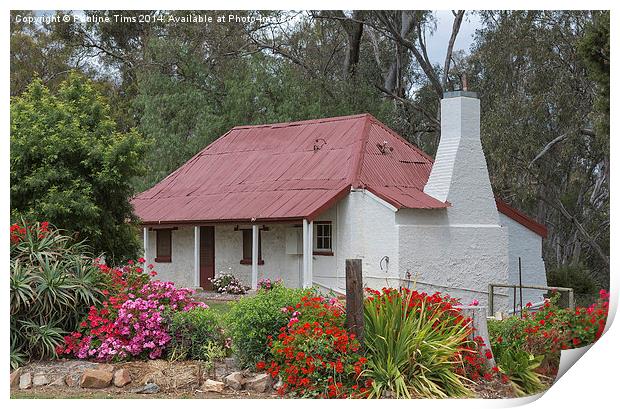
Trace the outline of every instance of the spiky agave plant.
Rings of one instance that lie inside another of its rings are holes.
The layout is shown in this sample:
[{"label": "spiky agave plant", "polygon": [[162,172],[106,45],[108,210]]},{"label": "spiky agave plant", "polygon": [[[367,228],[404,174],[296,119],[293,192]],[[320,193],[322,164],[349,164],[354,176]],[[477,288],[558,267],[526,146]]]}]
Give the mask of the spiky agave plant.
[{"label": "spiky agave plant", "polygon": [[11,229],[10,296],[11,366],[18,366],[31,358],[42,358],[55,356],[55,348],[63,342],[63,334],[75,330],[91,305],[97,305],[103,296],[103,291],[106,287],[105,279],[89,255],[89,248],[82,243],[75,243],[69,236],[45,223],[35,223],[28,226],[22,219],[21,224],[14,224]]},{"label": "spiky agave plant", "polygon": [[468,327],[456,322],[446,309],[446,305],[442,303],[434,303],[423,297],[419,297],[413,303],[414,292],[389,290],[366,299],[364,307],[365,319],[365,345],[369,354],[369,368],[365,374],[374,380],[370,397],[389,396],[399,398],[421,397],[426,398],[463,397],[472,394],[465,385],[466,379],[455,373],[454,368],[459,359],[459,352],[466,343],[470,331]]}]

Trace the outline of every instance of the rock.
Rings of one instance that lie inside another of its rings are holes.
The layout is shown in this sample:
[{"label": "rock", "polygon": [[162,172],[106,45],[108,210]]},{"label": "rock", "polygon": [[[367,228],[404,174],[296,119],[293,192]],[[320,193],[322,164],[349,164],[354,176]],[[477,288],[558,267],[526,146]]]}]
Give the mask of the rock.
[{"label": "rock", "polygon": [[242,372],[233,372],[224,378],[224,380],[225,384],[233,389],[237,390],[241,390],[242,389],[245,382],[244,376],[243,376]]},{"label": "rock", "polygon": [[131,391],[132,393],[143,394],[151,394],[158,393],[160,389],[158,385],[155,383],[149,383],[139,388],[135,389]]},{"label": "rock", "polygon": [[103,370],[93,369],[85,370],[80,380],[80,386],[84,388],[92,388],[99,389],[107,387],[111,382],[113,378],[113,373]]},{"label": "rock", "polygon": [[19,368],[14,371],[10,373],[10,388],[13,389],[18,387],[19,385],[19,381],[21,374],[21,368]]},{"label": "rock", "polygon": [[245,388],[260,393],[264,393],[272,384],[272,379],[270,375],[265,373],[255,375],[251,378],[245,380]]},{"label": "rock", "polygon": [[216,392],[221,393],[224,389],[226,387],[225,383],[209,379],[208,379],[206,380],[205,380],[201,387],[201,390],[205,392]]},{"label": "rock", "polygon": [[74,373],[66,375],[65,379],[64,379],[67,386],[72,387],[78,387],[80,384],[80,380],[81,376],[80,373]]},{"label": "rock", "polygon": [[226,367],[227,368],[231,370],[238,370],[239,366],[239,365],[238,361],[236,357],[228,357],[223,359],[223,361]]},{"label": "rock", "polygon": [[112,374],[115,370],[114,365],[110,364],[97,364],[97,365],[94,369],[107,372],[112,372]]},{"label": "rock", "polygon": [[50,382],[49,378],[44,374],[35,374],[32,381],[34,387],[39,386],[44,386],[49,384]]},{"label": "rock", "polygon": [[28,372],[23,374],[19,377],[19,389],[28,389],[32,387],[32,373]]},{"label": "rock", "polygon": [[113,378],[113,382],[116,387],[123,387],[131,382],[131,379],[129,371],[125,369],[120,369],[116,371],[115,370]]},{"label": "rock", "polygon": [[58,378],[49,384],[50,386],[59,387],[64,387],[66,384],[65,377],[62,377]]},{"label": "rock", "polygon": [[274,390],[278,390],[279,388],[283,386],[283,381],[280,376],[279,378],[278,376],[278,381],[272,385]]}]

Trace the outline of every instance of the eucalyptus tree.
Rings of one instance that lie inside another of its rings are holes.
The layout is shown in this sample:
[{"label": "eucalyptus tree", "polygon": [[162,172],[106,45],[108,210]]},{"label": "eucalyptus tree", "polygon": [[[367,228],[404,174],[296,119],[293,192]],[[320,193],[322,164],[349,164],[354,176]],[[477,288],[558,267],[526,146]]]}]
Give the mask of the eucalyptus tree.
[{"label": "eucalyptus tree", "polygon": [[569,265],[589,268],[602,285],[607,284],[609,269],[609,183],[608,175],[609,153],[607,141],[610,135],[597,133],[593,127],[593,106],[598,92],[577,49],[592,18],[592,13],[580,11],[503,11],[482,13],[483,25],[478,32],[475,45],[469,58],[469,71],[474,74],[471,80],[483,99],[482,136],[496,193],[530,213],[549,227],[549,235],[544,247],[548,269]]},{"label": "eucalyptus tree", "polygon": [[38,78],[50,87],[55,88],[65,79],[70,70],[79,68],[80,61],[73,58],[74,49],[56,37],[51,23],[42,16],[37,16],[31,11],[11,10],[10,37],[10,95],[15,96],[21,94],[34,79]]}]

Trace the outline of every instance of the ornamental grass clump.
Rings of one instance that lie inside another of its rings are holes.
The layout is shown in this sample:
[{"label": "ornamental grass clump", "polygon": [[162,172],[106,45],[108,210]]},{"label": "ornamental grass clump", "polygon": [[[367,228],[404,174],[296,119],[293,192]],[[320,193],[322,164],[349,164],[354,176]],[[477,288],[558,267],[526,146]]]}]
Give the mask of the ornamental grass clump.
[{"label": "ornamental grass clump", "polygon": [[28,223],[21,221],[10,226],[10,361],[13,369],[32,359],[42,359],[56,356],[56,348],[63,343],[63,335],[75,330],[80,321],[87,315],[89,305],[101,305],[107,286],[107,280],[89,255],[90,250],[83,242],[76,242],[62,231],[55,228],[46,222]]},{"label": "ornamental grass clump", "polygon": [[366,289],[369,294],[364,303],[365,331],[365,344],[368,356],[368,368],[364,374],[374,380],[369,397],[422,398],[468,397],[471,393],[465,385],[468,379],[456,373],[455,368],[462,365],[462,352],[469,351],[468,340],[472,331],[470,320],[465,318],[454,305],[456,300],[436,294],[430,295],[404,289],[385,289],[381,291]]}]

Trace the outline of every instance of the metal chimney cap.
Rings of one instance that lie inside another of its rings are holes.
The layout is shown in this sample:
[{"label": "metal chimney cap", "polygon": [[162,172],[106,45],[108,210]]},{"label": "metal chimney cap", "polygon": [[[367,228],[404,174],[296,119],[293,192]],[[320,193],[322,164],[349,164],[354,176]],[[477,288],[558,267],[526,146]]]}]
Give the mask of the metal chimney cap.
[{"label": "metal chimney cap", "polygon": [[476,92],[469,91],[465,91],[459,90],[461,91],[456,91],[444,92],[443,97],[444,99],[449,98],[461,97],[478,98],[478,96]]}]

